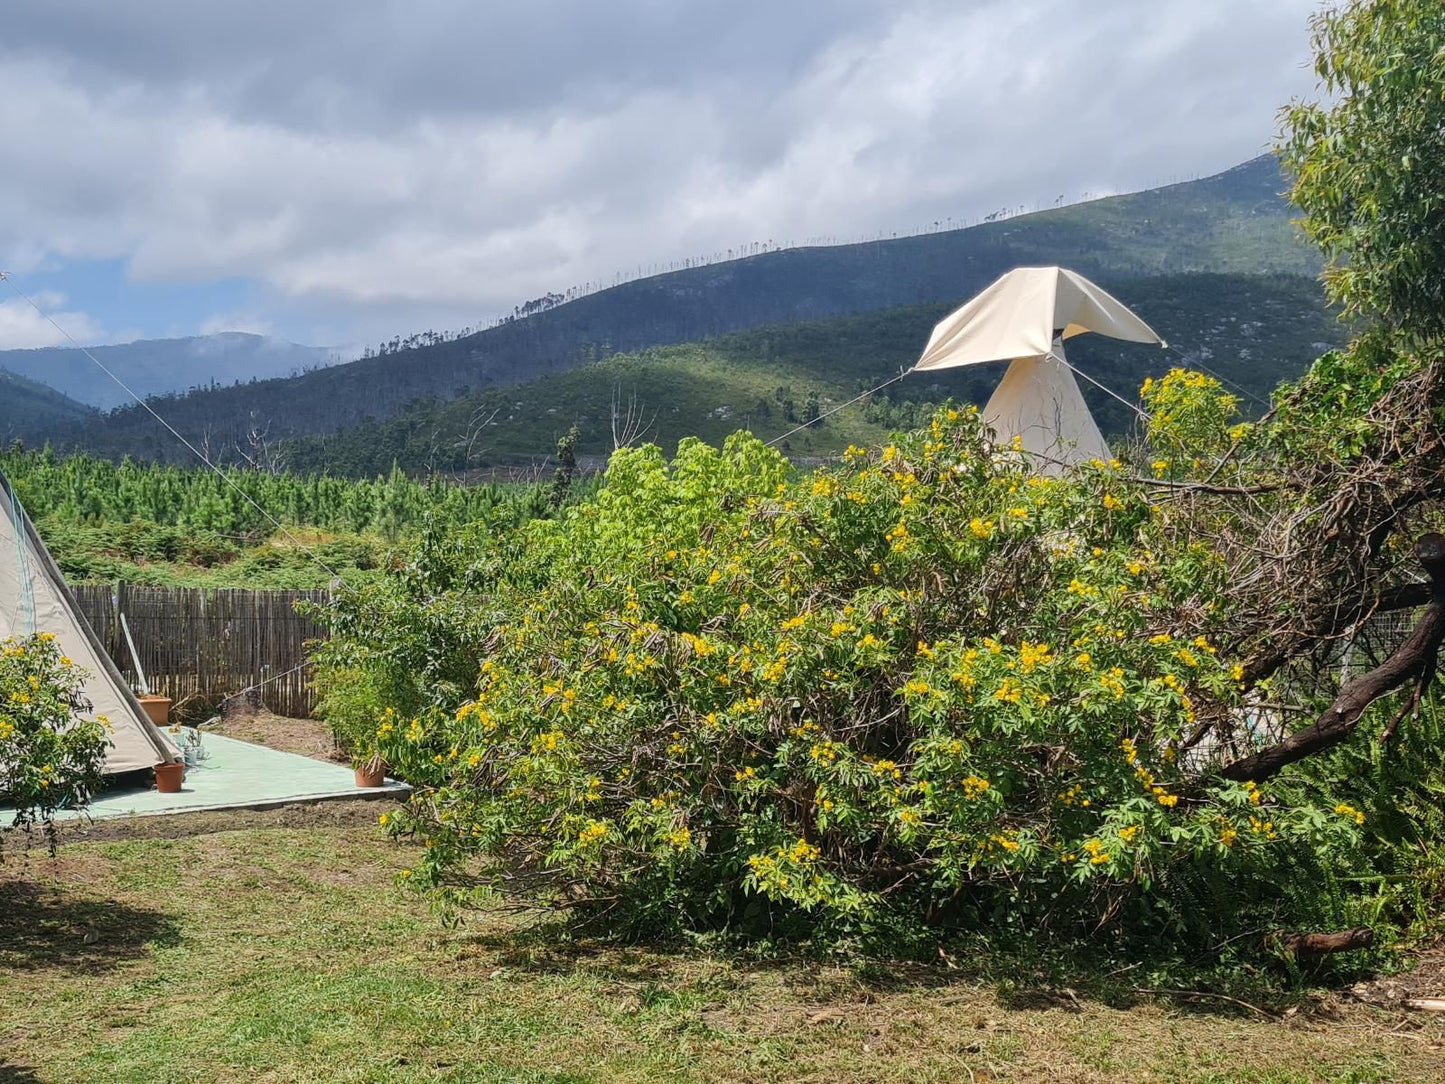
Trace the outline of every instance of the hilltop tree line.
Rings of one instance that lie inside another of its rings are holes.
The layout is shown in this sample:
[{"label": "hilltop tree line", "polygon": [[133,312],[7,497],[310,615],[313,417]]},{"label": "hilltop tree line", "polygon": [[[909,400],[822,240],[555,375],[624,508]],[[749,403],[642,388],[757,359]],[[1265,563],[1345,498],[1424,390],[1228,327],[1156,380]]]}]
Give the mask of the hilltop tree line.
[{"label": "hilltop tree line", "polygon": [[[331,433],[388,419],[425,396],[449,400],[468,392],[519,385],[586,364],[590,359],[660,345],[701,341],[734,331],[933,302],[957,302],[1012,266],[1061,262],[1099,280],[1209,270],[1249,273],[1312,273],[1318,266],[1318,254],[1289,240],[1288,207],[1278,195],[1282,183],[1274,164],[1264,161],[1194,184],[1105,200],[951,232],[837,247],[770,251],[743,261],[678,270],[557,303],[545,295],[490,329],[455,338],[433,331],[388,343],[384,353],[293,377],[154,399],[152,404],[177,429],[222,460],[235,460],[249,430],[259,423],[274,441]],[[98,420],[19,435],[114,457],[126,454],[177,461],[185,452],[140,408],[124,408]]]}]

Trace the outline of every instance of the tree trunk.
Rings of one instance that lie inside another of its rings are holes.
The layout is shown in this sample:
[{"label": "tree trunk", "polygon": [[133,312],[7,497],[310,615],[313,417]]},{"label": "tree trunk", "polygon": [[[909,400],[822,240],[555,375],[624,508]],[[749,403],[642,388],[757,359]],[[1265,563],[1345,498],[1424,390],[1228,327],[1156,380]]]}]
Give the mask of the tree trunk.
[{"label": "tree trunk", "polygon": [[1262,782],[1296,761],[1330,748],[1352,735],[1367,708],[1382,696],[1415,678],[1417,685],[1411,701],[1415,705],[1434,675],[1445,627],[1445,535],[1433,533],[1423,535],[1415,544],[1415,552],[1430,577],[1430,601],[1408,640],[1381,665],[1347,682],[1340,690],[1333,704],[1312,724],[1292,734],[1279,743],[1227,765],[1220,773],[1224,778],[1242,782]]},{"label": "tree trunk", "polygon": [[1300,958],[1308,958],[1369,947],[1374,943],[1374,932],[1366,926],[1352,929],[1327,933],[1299,933],[1279,935],[1278,940],[1280,947]]}]

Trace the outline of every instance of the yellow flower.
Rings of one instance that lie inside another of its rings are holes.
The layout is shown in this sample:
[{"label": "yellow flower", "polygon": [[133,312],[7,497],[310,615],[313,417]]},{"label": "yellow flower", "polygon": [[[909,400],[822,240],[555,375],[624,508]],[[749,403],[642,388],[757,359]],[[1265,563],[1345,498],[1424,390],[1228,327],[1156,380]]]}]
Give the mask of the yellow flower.
[{"label": "yellow flower", "polygon": [[589,821],[578,835],[579,843],[586,845],[599,841],[609,833],[609,827],[605,822],[595,821]]},{"label": "yellow flower", "polygon": [[1046,665],[1054,660],[1050,648],[1047,644],[1035,644],[1023,640],[1020,645],[1020,665],[1024,673],[1029,673],[1039,666]]},{"label": "yellow flower", "polygon": [[994,698],[999,701],[1016,704],[1020,703],[1023,695],[1023,687],[1011,678],[1006,678],[995,691]]},{"label": "yellow flower", "polygon": [[969,775],[962,780],[960,785],[966,799],[974,801],[990,789],[991,785],[988,780],[975,775]]},{"label": "yellow flower", "polygon": [[1363,825],[1366,816],[1360,811],[1349,805],[1344,803],[1336,804],[1334,811],[1338,814],[1354,820],[1357,825]]}]

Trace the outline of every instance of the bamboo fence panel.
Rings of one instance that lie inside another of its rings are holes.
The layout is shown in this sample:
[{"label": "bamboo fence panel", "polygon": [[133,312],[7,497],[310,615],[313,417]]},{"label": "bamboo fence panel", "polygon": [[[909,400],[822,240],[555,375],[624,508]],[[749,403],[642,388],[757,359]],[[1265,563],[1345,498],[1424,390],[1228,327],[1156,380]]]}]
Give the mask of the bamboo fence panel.
[{"label": "bamboo fence panel", "polygon": [[316,697],[306,643],[326,638],[326,627],[294,610],[297,600],[327,601],[326,590],[304,591],[156,587],[121,583],[114,585],[81,584],[72,588],[79,606],[124,674],[135,682],[135,667],[118,615],[124,613],[150,689],[180,702],[192,699],[213,707],[225,698],[257,685],[262,703],[276,714],[307,718],[314,708]]}]

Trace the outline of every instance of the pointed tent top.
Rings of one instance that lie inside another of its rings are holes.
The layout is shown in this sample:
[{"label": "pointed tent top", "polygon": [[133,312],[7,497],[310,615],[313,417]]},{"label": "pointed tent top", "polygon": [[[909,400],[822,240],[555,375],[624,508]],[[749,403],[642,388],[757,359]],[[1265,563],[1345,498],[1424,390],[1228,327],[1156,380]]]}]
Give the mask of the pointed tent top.
[{"label": "pointed tent top", "polygon": [[914,371],[930,370],[1025,358],[1043,358],[1049,354],[1056,334],[1064,339],[1089,331],[1123,340],[1166,345],[1163,339],[1114,297],[1081,275],[1059,266],[1017,268],[1007,273],[936,325]]}]

